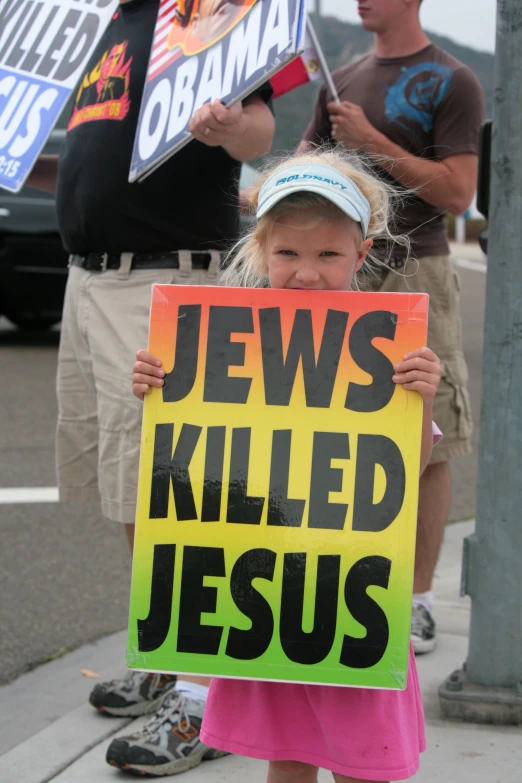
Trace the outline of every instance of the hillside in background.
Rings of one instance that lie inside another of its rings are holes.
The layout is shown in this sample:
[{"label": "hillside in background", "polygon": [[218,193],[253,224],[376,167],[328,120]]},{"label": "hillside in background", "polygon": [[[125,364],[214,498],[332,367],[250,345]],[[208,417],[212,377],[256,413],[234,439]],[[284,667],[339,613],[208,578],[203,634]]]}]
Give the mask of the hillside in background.
[{"label": "hillside in background", "polygon": [[[299,88],[277,100],[274,105],[277,122],[273,151],[275,152],[295,147],[310,119],[319,85],[317,82]],[[332,17],[326,17],[321,20],[321,28],[317,30],[329,67],[333,70],[368,53],[372,47],[372,36],[359,25],[351,24]],[[491,107],[494,73],[494,55],[478,51],[456,43],[451,39],[427,32],[434,43],[447,51],[473,70],[482,84],[486,98],[486,114],[491,117]]]}]

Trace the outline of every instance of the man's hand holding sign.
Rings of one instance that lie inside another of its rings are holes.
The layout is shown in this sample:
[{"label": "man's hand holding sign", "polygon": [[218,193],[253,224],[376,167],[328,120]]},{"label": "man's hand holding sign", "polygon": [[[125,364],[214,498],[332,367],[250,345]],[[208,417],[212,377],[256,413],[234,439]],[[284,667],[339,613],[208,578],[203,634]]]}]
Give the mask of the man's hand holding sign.
[{"label": "man's hand holding sign", "polygon": [[256,96],[252,96],[243,102],[236,103],[226,108],[220,100],[216,100],[201,107],[195,112],[189,123],[189,129],[194,138],[208,146],[223,147],[235,160],[244,161],[252,160],[269,151],[275,125],[274,117],[264,101]]},{"label": "man's hand holding sign", "polygon": [[241,103],[237,103],[228,108],[223,105],[221,101],[217,100],[206,104],[196,111],[189,123],[189,130],[196,139],[211,146],[225,146],[242,132],[243,107]]}]

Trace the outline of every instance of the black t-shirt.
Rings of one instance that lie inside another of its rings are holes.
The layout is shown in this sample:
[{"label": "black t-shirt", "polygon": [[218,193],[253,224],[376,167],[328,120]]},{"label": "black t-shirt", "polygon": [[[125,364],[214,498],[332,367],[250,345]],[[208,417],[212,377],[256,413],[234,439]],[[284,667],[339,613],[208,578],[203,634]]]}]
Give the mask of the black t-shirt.
[{"label": "black t-shirt", "polygon": [[[220,147],[210,147],[193,139],[142,182],[128,183],[128,174],[159,0],[131,0],[120,5],[94,53],[79,84],[59,164],[56,200],[59,226],[65,247],[71,253],[84,254],[90,252],[148,252],[186,249],[193,250],[224,247],[236,238],[238,229],[238,182],[241,164]],[[270,102],[271,88],[268,82],[257,91],[265,101]]]}]

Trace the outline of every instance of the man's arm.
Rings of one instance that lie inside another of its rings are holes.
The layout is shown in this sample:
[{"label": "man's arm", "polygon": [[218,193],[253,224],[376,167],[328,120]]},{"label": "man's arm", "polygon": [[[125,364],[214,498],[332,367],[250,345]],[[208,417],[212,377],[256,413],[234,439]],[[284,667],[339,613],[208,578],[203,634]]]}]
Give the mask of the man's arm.
[{"label": "man's arm", "polygon": [[473,200],[478,180],[478,154],[461,154],[448,157],[441,161],[433,161],[418,157],[407,152],[382,135],[382,139],[375,140],[372,145],[368,145],[367,150],[379,156],[386,156],[382,161],[379,157],[379,164],[399,183],[412,190],[428,203],[454,215],[461,215],[468,209]]},{"label": "man's arm", "polygon": [[370,123],[361,107],[348,101],[341,104],[329,103],[327,109],[330,115],[332,137],[352,149],[360,149],[375,157],[379,165],[387,171],[398,182],[407,188],[414,190],[422,199],[444,211],[459,215],[466,211],[471,203],[476,189],[478,173],[478,156],[474,151],[467,152],[463,151],[438,161],[425,159],[412,154],[390,140]]},{"label": "man's arm", "polygon": [[[395,180],[416,192],[425,201],[453,214],[461,214],[467,210],[473,199],[478,175],[478,156],[474,154],[462,154],[448,157],[442,163],[423,159],[408,153],[399,146],[394,144],[386,137],[382,135],[382,147],[378,153],[364,145],[365,151],[387,157],[386,161],[379,157],[379,165],[388,171]],[[303,154],[311,150],[313,145],[304,139],[297,147],[296,154]]]},{"label": "man's arm", "polygon": [[223,145],[227,152],[235,159],[244,162],[256,159],[270,152],[275,128],[275,117],[265,102],[258,96],[254,95],[245,100],[243,104],[243,130],[234,141],[227,145]]},{"label": "man's arm", "polygon": [[361,107],[348,102],[344,102],[340,105],[332,103],[328,104],[332,126],[332,137],[341,142],[348,148],[362,150],[376,158],[379,165],[388,172],[394,179],[405,187],[414,190],[426,202],[446,212],[461,214],[467,210],[472,201],[476,188],[478,172],[478,155],[471,153],[450,156],[441,161],[428,160],[411,154],[379,132],[367,119]]},{"label": "man's arm", "polygon": [[245,100],[244,104],[238,103],[227,109],[219,100],[204,105],[195,113],[190,122],[189,128],[194,137],[201,142],[210,146],[222,146],[230,156],[239,161],[244,162],[256,159],[270,151],[275,127],[274,116],[265,102],[259,96],[255,95]]},{"label": "man's arm", "polygon": [[58,164],[58,155],[41,155],[38,159],[29,176],[26,182],[26,186],[28,186],[51,193],[56,192],[56,187]]}]

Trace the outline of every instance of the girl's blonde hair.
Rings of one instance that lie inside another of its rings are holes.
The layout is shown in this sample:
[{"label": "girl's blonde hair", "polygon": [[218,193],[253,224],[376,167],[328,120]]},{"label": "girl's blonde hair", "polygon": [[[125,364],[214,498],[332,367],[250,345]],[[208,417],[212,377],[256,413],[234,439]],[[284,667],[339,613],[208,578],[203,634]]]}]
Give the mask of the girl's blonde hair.
[{"label": "girl's blonde hair", "polygon": [[[400,245],[404,254],[409,255],[410,245],[409,237],[393,234],[392,227],[393,204],[400,198],[399,191],[376,175],[369,165],[356,154],[345,151],[343,147],[334,148],[315,148],[311,151],[300,155],[289,155],[278,162],[269,164],[248,194],[253,214],[257,211],[259,193],[267,179],[275,173],[297,164],[319,164],[329,166],[354,182],[369,202],[371,213],[367,236],[378,243],[379,250],[378,255],[373,249],[368,254],[364,269],[372,274],[378,266],[389,268],[386,263],[394,245]],[[224,284],[234,286],[258,287],[266,284],[268,272],[265,249],[273,225],[287,218],[294,218],[300,214],[314,212],[314,218],[304,226],[310,229],[325,220],[350,219],[330,201],[319,194],[304,191],[290,195],[279,202],[266,214],[261,217],[255,226],[244,235],[230,252],[222,279]]]}]

